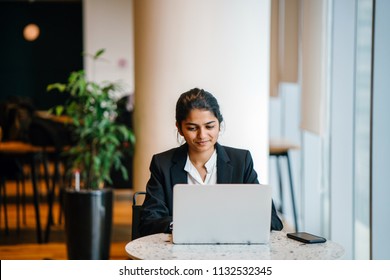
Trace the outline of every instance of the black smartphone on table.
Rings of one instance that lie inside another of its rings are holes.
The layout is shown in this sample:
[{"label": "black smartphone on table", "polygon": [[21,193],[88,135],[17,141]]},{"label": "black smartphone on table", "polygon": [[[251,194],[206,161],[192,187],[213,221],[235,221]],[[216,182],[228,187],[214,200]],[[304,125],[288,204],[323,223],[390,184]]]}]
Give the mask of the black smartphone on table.
[{"label": "black smartphone on table", "polygon": [[326,242],[326,239],[323,237],[318,236],[305,232],[296,232],[294,233],[287,233],[287,237],[304,243],[310,243],[308,244],[317,243],[322,243]]}]

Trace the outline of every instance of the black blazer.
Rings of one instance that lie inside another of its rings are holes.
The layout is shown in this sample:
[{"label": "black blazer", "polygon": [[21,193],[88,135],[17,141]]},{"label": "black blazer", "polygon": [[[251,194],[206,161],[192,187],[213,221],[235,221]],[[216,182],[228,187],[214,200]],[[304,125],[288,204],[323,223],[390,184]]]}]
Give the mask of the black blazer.
[{"label": "black blazer", "polygon": [[[184,169],[187,158],[188,144],[154,155],[151,162],[150,167],[151,176],[147,184],[146,191],[147,193],[143,204],[139,228],[141,236],[157,233],[170,233],[169,225],[172,221],[173,197],[173,186],[180,183],[187,184],[187,174]],[[257,174],[253,168],[253,162],[250,151],[223,146],[216,144],[217,156],[217,183],[258,183]],[[273,202],[272,203],[272,209],[271,230],[281,230],[283,225],[276,212]]]}]

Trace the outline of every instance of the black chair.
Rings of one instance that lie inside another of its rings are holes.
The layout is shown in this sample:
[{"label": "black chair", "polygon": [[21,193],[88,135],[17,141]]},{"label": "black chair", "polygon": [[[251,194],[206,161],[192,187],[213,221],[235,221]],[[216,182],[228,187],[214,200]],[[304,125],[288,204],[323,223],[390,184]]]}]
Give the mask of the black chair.
[{"label": "black chair", "polygon": [[[0,173],[1,177],[1,198],[3,205],[5,215],[6,231],[8,231],[6,212],[7,200],[6,185],[6,181],[13,177],[17,180],[17,221],[19,230],[19,180],[23,185],[23,202],[24,220],[25,218],[25,204],[24,199],[25,195],[24,186],[24,182],[23,165],[29,163],[31,171],[30,177],[33,182],[34,196],[34,207],[36,212],[37,234],[38,243],[41,243],[41,230],[39,212],[39,192],[37,184],[39,168],[43,163],[44,171],[44,177],[49,197],[51,193],[48,165],[48,155],[50,150],[54,152],[56,158],[59,151],[57,141],[53,141],[53,137],[56,137],[62,141],[64,136],[53,133],[48,133],[47,124],[42,120],[36,116],[35,109],[30,99],[16,96],[8,98],[5,102],[0,103],[0,125],[2,129],[2,141],[10,143],[23,143],[28,146],[35,145],[30,147],[25,147],[26,150],[15,152],[5,150],[1,155],[3,159],[9,162],[20,162],[21,167],[15,172],[2,169]],[[9,164],[1,164],[1,166],[9,167]],[[51,205],[50,207],[50,219],[51,217]],[[35,147],[39,145],[42,149]],[[54,178],[59,177],[54,174]]]},{"label": "black chair", "polygon": [[[48,189],[47,191],[48,195],[48,203],[49,211],[44,240],[45,242],[49,242],[50,226],[54,223],[53,218],[53,203],[55,199],[56,189],[57,185],[60,193],[63,185],[61,181],[63,177],[60,173],[60,164],[65,168],[64,173],[67,172],[65,163],[64,162],[65,160],[62,155],[64,148],[72,143],[71,132],[64,124],[47,119],[34,116],[29,127],[29,137],[30,143],[36,146],[42,147],[44,152],[43,155],[43,164],[46,184]],[[51,177],[51,182],[50,179],[48,167],[50,161],[54,168],[54,172]]]},{"label": "black chair", "polygon": [[140,191],[139,192],[135,192],[133,196],[132,215],[132,233],[131,238],[132,240],[136,239],[140,237],[139,229],[140,217],[142,209],[142,205],[138,204],[137,203],[137,197],[144,195],[146,195],[146,192]]},{"label": "black chair", "polygon": [[[20,212],[19,208],[20,202],[20,185],[22,185],[22,192],[23,220],[23,224],[26,224],[25,193],[25,178],[23,170],[23,163],[18,159],[2,155],[0,155],[0,167],[1,165],[0,174],[0,211],[3,207],[4,217],[5,234],[9,235],[8,218],[7,207],[8,201],[8,197],[6,188],[7,186],[6,182],[9,180],[15,180],[16,184],[16,214],[17,230],[19,233],[20,227]],[[1,215],[0,217],[0,226],[1,224]]]},{"label": "black chair", "polygon": [[[30,124],[34,108],[31,99],[24,97],[10,96],[4,101],[0,102],[0,126],[1,132],[0,141],[28,141],[28,128]],[[5,230],[8,235],[9,230],[8,227],[7,206],[8,200],[6,186],[7,181],[13,180],[16,181],[16,193],[17,229],[19,232],[20,226],[19,210],[20,198],[20,184],[22,184],[22,195],[23,223],[26,224],[26,214],[25,201],[26,197],[25,192],[25,177],[23,169],[24,161],[23,157],[16,157],[5,154],[1,154],[0,157],[0,211],[1,209],[1,202],[4,212]],[[1,215],[0,217],[0,225],[1,223]]]}]

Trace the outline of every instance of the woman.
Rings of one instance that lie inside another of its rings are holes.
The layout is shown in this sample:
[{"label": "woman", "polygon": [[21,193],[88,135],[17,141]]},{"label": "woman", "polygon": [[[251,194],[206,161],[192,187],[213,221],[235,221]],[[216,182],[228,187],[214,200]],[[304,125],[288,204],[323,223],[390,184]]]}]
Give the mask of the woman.
[{"label": "woman", "polygon": [[[199,184],[234,183],[245,183],[249,184],[258,183],[257,175],[253,167],[253,161],[249,151],[223,146],[217,142],[223,117],[220,112],[218,103],[214,96],[201,89],[195,88],[180,95],[176,105],[176,126],[180,135],[184,138],[186,143],[179,147],[154,155],[150,165],[151,176],[146,187],[147,192],[140,221],[140,232],[141,236],[157,233],[170,233],[172,226],[173,186],[180,183]],[[284,226],[277,215],[273,202],[272,209],[271,230],[281,230]]]}]

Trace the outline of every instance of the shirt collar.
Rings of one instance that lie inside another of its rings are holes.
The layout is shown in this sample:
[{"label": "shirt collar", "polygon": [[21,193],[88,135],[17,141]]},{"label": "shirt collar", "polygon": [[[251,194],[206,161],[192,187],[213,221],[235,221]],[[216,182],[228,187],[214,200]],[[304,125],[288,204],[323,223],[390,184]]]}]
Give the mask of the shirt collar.
[{"label": "shirt collar", "polygon": [[205,163],[205,167],[208,174],[212,172],[214,167],[215,167],[217,158],[217,154],[215,149],[212,155],[209,160]]},{"label": "shirt collar", "polygon": [[[209,174],[212,172],[216,164],[217,160],[217,155],[216,148],[209,160],[205,163],[206,172]],[[189,173],[192,174],[193,170],[196,170],[195,166],[192,163],[190,159],[188,154],[187,153],[187,158],[184,170]]]}]

